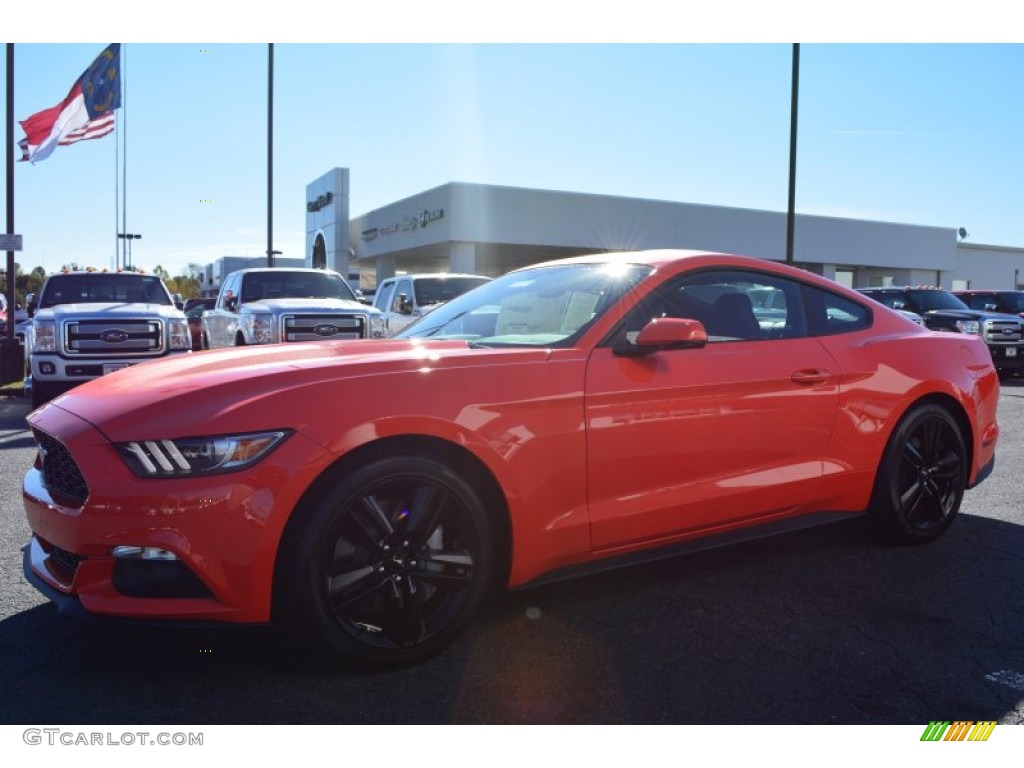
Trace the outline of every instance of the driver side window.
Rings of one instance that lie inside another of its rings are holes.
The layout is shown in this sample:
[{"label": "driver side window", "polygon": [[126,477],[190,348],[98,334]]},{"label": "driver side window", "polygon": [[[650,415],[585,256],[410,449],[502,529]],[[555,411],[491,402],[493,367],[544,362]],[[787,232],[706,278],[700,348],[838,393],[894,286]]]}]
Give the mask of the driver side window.
[{"label": "driver side window", "polygon": [[727,270],[715,269],[686,273],[661,286],[642,300],[626,319],[623,329],[626,343],[632,343],[639,331],[652,319],[666,317],[698,320],[704,325],[710,343],[724,343],[740,341],[756,341],[807,336],[807,331],[800,285],[794,281],[767,273],[745,270]]}]

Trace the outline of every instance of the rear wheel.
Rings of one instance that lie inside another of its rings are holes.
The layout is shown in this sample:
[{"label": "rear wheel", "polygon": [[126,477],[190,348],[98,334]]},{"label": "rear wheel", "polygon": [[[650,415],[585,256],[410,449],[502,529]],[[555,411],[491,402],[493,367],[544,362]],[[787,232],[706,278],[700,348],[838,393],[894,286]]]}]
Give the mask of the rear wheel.
[{"label": "rear wheel", "polygon": [[465,627],[486,591],[494,574],[495,552],[491,524],[475,489],[445,464],[421,456],[407,455],[378,460],[347,475],[321,497],[283,545],[278,606],[289,627],[332,657],[389,665],[413,663],[439,651]]},{"label": "rear wheel", "polygon": [[968,452],[960,427],[946,409],[934,404],[925,404],[912,409],[900,423],[891,437],[879,468],[870,511],[878,530],[889,540],[906,544],[924,543],[940,536],[949,528],[958,512],[966,485],[968,466]]}]

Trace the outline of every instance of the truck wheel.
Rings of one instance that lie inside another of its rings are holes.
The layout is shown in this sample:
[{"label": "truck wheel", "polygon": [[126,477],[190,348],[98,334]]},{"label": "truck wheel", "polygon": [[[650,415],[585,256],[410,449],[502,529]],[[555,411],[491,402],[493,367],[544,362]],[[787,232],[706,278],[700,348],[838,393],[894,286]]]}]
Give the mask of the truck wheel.
[{"label": "truck wheel", "polygon": [[240,334],[236,336],[235,345],[237,347],[246,346],[246,341],[244,337]]}]

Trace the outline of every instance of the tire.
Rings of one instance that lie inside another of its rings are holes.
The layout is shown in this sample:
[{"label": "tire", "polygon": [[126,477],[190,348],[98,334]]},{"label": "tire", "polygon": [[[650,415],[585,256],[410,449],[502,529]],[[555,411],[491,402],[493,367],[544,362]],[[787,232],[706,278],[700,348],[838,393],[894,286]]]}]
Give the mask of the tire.
[{"label": "tire", "polygon": [[246,346],[246,340],[241,334],[237,334],[235,341],[235,346],[237,347]]},{"label": "tire", "polygon": [[404,665],[425,659],[451,642],[465,628],[493,580],[496,558],[492,525],[475,489],[446,465],[424,456],[408,455],[379,459],[345,476],[316,501],[284,538],[279,561],[279,585],[276,616],[290,633],[301,636],[321,654],[338,661],[353,661],[385,666]]},{"label": "tire", "polygon": [[960,427],[946,409],[934,404],[925,404],[913,408],[900,422],[889,441],[878,470],[870,511],[876,530],[888,540],[900,544],[917,544],[929,542],[941,536],[950,526],[958,513],[967,482],[968,454],[965,441]]}]

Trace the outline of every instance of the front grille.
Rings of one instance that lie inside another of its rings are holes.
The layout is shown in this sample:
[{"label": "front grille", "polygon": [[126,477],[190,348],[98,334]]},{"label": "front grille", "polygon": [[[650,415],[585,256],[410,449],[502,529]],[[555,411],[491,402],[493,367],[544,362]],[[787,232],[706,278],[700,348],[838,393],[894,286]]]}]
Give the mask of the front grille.
[{"label": "front grille", "polygon": [[358,314],[339,315],[335,314],[304,314],[300,315],[287,315],[283,317],[283,338],[287,342],[327,340],[358,339],[366,337],[365,316]]},{"label": "front grille", "polygon": [[1004,321],[998,320],[989,320],[984,322],[983,327],[984,338],[988,342],[997,344],[1002,343],[1019,343],[1022,339],[1022,328],[1024,328],[1020,322],[1009,320]]},{"label": "front grille", "polygon": [[111,356],[140,356],[161,353],[164,348],[163,321],[150,319],[128,320],[85,320],[68,322],[65,326],[65,348],[68,354],[74,355]]},{"label": "front grille", "polygon": [[54,438],[43,432],[33,429],[38,446],[42,465],[43,480],[46,487],[51,493],[61,497],[57,500],[70,502],[69,506],[83,506],[88,496],[88,487],[75,460],[65,446]]}]

